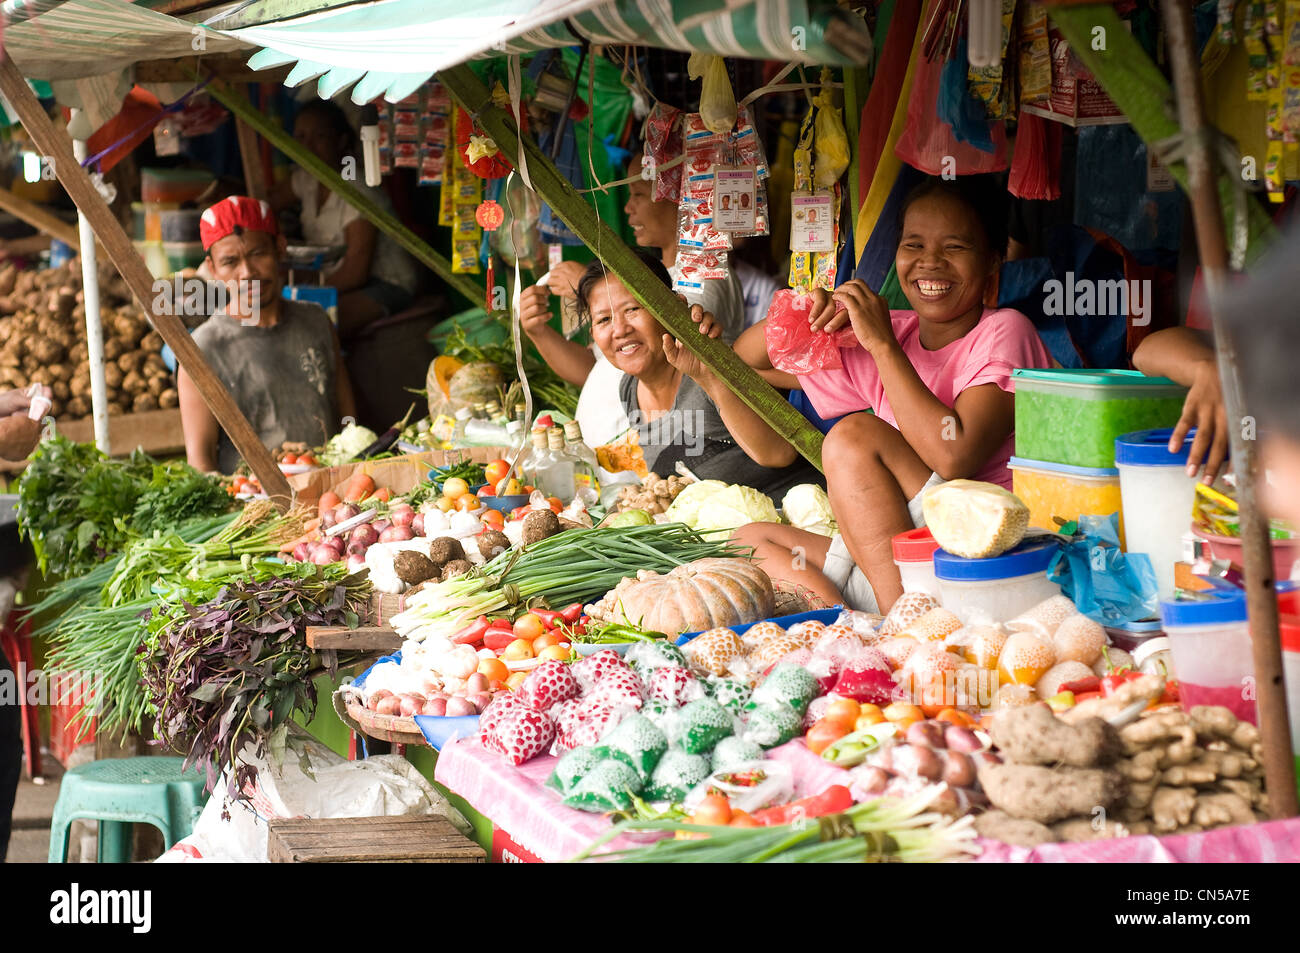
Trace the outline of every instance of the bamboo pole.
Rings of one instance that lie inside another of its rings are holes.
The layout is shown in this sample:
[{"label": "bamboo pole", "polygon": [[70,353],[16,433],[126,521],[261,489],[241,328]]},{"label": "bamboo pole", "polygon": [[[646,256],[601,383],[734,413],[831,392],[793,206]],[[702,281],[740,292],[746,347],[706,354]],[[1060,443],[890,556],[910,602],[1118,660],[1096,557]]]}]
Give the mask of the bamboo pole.
[{"label": "bamboo pole", "polygon": [[736,356],[730,345],[699,335],[685,304],[644,265],[572,186],[530,138],[520,139],[512,117],[494,105],[489,91],[467,66],[461,65],[438,72],[437,77],[465,110],[475,118],[507,156],[517,156],[521,147],[525,151],[528,173],[538,194],[552,207],[561,220],[591,248],[666,330],[675,335],[726,383],[728,387],[820,470],[822,435],[768,384]]},{"label": "bamboo pole", "polygon": [[274,122],[254,108],[244,95],[215,79],[205,90],[214,98],[233,113],[238,121],[250,128],[358,211],[381,231],[389,235],[418,260],[432,270],[451,288],[473,303],[483,300],[483,291],[470,277],[452,272],[451,263],[353,184],[343,179],[341,174],[298,143]]},{"label": "bamboo pole", "polygon": [[[1278,605],[1274,588],[1272,550],[1267,521],[1257,502],[1256,487],[1260,475],[1254,441],[1243,439],[1243,428],[1230,425],[1231,459],[1238,478],[1238,495],[1246,594],[1253,653],[1256,697],[1270,815],[1276,819],[1297,815],[1297,792],[1278,628]],[[1190,10],[1184,0],[1160,0],[1180,124],[1190,142],[1185,161],[1197,241],[1214,331],[1219,372],[1229,421],[1243,420],[1243,400],[1235,351],[1221,319],[1228,261],[1219,196],[1218,177],[1205,135],[1210,129],[1205,122],[1198,64],[1196,59]]]},{"label": "bamboo pole", "polygon": [[[92,227],[84,212],[78,210],[78,218],[83,290],[84,317],[87,339],[87,358],[89,363],[92,401],[92,420],[96,446],[104,455],[111,455],[111,446],[103,337],[97,261],[97,245]],[[80,162],[86,160],[88,147],[85,139],[73,138],[73,156]]]},{"label": "bamboo pole", "polygon": [[16,66],[6,54],[0,57],[0,91],[14,108],[24,128],[42,154],[53,161],[59,181],[93,228],[109,257],[130,288],[136,300],[192,379],[209,408],[281,513],[291,505],[293,495],[286,479],[254,430],[200,352],[181,320],[174,315],[153,312],[154,280],[124,230],[74,156],[68,137],[55,128]]}]

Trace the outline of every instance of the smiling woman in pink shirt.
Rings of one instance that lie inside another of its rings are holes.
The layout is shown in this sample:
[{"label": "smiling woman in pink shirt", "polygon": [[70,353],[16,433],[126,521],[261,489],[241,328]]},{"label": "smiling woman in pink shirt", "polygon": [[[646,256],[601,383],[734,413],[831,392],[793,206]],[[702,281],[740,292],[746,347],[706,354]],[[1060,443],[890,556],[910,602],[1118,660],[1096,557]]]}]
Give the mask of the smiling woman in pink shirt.
[{"label": "smiling woman in pink shirt", "polygon": [[963,477],[1011,487],[1007,462],[1013,448],[1014,402],[1011,374],[1016,367],[1052,367],[1052,359],[1028,318],[1011,309],[994,309],[1005,228],[987,184],[980,193],[968,183],[931,178],[917,186],[904,200],[895,271],[912,310],[894,311],[861,280],[849,281],[831,293],[817,290],[810,320],[814,329],[834,331],[851,322],[858,346],[840,349],[843,367],[802,376],[798,380],[821,417],[845,416],[826,436],[822,454],[830,500],[841,535],[830,538],[774,524],[750,524],[737,531],[737,541],[754,547],[768,575],[803,585],[824,597],[864,611],[887,611],[903,590],[891,549],[892,536],[923,524],[920,495],[933,484]]}]

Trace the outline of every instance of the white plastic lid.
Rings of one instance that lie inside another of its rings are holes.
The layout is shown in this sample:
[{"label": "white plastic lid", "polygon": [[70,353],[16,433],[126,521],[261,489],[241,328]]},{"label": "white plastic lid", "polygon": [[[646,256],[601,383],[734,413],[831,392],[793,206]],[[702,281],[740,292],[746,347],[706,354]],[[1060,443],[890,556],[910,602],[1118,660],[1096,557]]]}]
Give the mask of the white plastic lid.
[{"label": "white plastic lid", "polygon": [[458,420],[466,420],[470,419],[472,415],[472,411],[466,407],[462,407],[455,412],[455,418]]},{"label": "white plastic lid", "polygon": [[1135,667],[1139,667],[1150,657],[1160,651],[1172,651],[1170,640],[1164,635],[1146,640],[1135,648],[1132,653]]}]

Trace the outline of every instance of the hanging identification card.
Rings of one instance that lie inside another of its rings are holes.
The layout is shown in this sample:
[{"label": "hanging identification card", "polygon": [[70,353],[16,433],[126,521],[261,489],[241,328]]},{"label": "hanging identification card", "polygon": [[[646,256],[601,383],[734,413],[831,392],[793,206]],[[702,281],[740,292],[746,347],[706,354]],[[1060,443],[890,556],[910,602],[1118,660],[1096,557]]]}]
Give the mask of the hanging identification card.
[{"label": "hanging identification card", "polygon": [[752,166],[731,167],[719,166],[715,168],[715,189],[713,215],[713,226],[717,231],[755,232],[756,196],[756,169]]},{"label": "hanging identification card", "polygon": [[1174,192],[1176,182],[1169,168],[1159,161],[1148,147],[1147,151],[1147,174],[1146,191],[1151,192]]},{"label": "hanging identification card", "polygon": [[827,193],[794,192],[791,196],[791,234],[790,247],[792,251],[813,252],[830,252],[835,250],[833,207],[831,194]]}]

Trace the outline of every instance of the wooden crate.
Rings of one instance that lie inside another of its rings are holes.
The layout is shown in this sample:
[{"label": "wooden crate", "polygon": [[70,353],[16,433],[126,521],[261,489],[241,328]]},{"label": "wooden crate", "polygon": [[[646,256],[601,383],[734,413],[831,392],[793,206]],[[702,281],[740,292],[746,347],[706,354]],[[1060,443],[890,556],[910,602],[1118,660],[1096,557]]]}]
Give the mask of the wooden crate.
[{"label": "wooden crate", "polygon": [[269,822],[268,859],[276,863],[486,863],[486,855],[483,849],[458,831],[447,819],[436,816],[379,817],[326,819],[277,819]]}]

